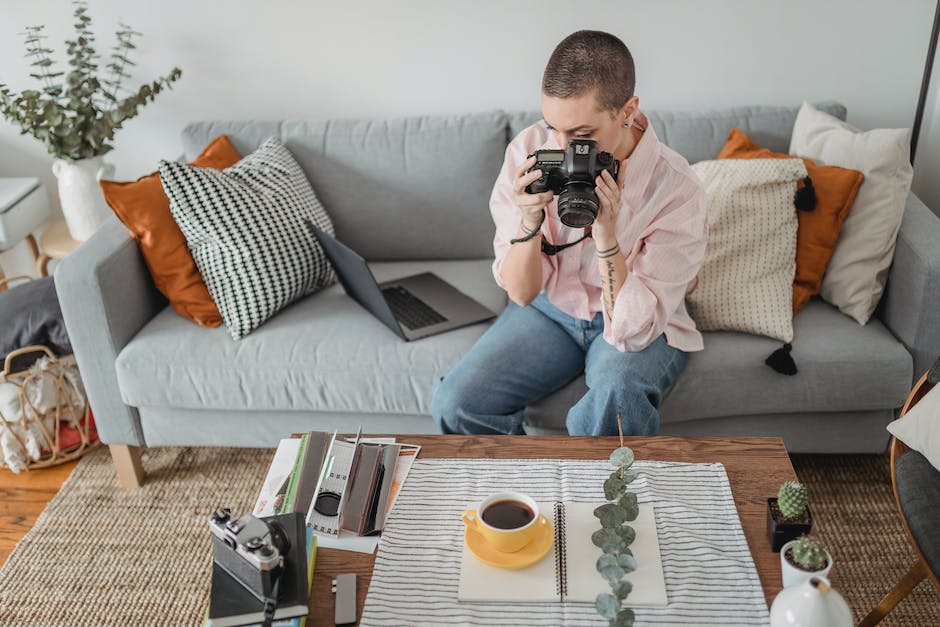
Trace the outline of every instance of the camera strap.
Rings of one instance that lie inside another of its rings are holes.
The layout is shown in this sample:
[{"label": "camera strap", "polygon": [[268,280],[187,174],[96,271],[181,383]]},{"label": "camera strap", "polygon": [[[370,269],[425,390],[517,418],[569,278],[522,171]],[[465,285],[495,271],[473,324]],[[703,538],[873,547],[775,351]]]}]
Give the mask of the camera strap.
[{"label": "camera strap", "polygon": [[264,617],[262,623],[262,627],[271,627],[277,606],[278,591],[281,578],[280,573],[274,580],[270,597],[266,597],[264,600]]},{"label": "camera strap", "polygon": [[592,227],[589,226],[584,229],[584,235],[575,241],[564,244],[558,245],[547,243],[543,238],[541,242],[541,249],[542,253],[548,256],[552,256],[557,254],[563,250],[575,245],[590,237],[592,233]]}]

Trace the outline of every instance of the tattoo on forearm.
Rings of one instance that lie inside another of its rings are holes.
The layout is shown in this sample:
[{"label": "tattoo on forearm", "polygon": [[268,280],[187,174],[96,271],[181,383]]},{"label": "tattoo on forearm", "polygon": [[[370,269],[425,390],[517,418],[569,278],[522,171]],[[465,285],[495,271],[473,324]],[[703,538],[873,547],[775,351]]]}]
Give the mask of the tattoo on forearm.
[{"label": "tattoo on forearm", "polygon": [[608,287],[606,300],[608,317],[613,318],[613,310],[615,301],[614,284],[615,283],[614,274],[615,268],[613,260],[606,260],[607,274],[607,281]]}]

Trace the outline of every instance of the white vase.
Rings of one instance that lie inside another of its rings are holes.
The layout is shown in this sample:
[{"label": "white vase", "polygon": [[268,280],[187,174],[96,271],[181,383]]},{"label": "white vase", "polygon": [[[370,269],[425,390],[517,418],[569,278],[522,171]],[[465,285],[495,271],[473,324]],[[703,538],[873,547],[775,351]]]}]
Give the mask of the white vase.
[{"label": "white vase", "polygon": [[98,182],[101,178],[113,176],[114,169],[112,165],[103,163],[101,156],[78,160],[73,162],[56,158],[51,169],[57,178],[59,197],[62,210],[71,237],[78,241],[86,241],[112,213],[105,200]]},{"label": "white vase", "polygon": [[792,565],[786,558],[786,552],[797,540],[793,540],[784,544],[781,548],[779,555],[780,555],[783,586],[785,588],[804,582],[815,576],[822,577],[827,577],[833,562],[831,555],[826,550],[827,564],[822,570],[812,572],[803,570]]},{"label": "white vase", "polygon": [[813,576],[799,585],[784,588],[773,601],[770,612],[770,627],[850,627],[854,624],[851,611],[844,599],[839,593],[831,588],[828,580],[822,577]]}]

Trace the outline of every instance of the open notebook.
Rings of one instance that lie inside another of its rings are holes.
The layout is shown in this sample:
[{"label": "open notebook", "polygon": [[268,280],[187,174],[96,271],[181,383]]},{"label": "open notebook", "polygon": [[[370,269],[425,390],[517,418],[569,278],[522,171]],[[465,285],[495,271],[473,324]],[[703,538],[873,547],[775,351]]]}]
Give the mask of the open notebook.
[{"label": "open notebook", "polygon": [[[591,534],[601,526],[593,511],[600,504],[578,503],[561,504],[558,515],[553,503],[540,503],[540,512],[553,522],[556,539],[551,551],[535,564],[517,571],[488,565],[477,559],[464,544],[457,600],[464,602],[490,602],[497,601],[520,602],[594,602],[598,594],[610,591],[609,583],[597,572],[595,563],[603,552],[591,542]],[[627,606],[666,606],[667,599],[661,557],[652,503],[640,503],[638,519],[630,523],[637,533],[631,548],[638,563],[638,569],[626,576],[634,588],[626,600]]]}]

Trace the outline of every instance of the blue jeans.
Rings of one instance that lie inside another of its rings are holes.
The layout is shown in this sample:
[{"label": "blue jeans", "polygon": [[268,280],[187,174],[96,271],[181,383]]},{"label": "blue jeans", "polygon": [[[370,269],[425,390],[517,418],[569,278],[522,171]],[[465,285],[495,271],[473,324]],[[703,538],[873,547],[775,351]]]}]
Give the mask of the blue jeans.
[{"label": "blue jeans", "polygon": [[592,321],[573,318],[552,305],[543,292],[528,306],[522,307],[510,302],[507,308],[446,377],[435,382],[432,393],[431,412],[442,433],[481,434],[522,434],[523,411],[526,406],[565,386],[583,372],[589,391],[568,411],[566,423],[570,435],[614,435],[618,434],[617,411],[621,413],[624,435],[655,435],[659,429],[659,406],[664,394],[671,386],[685,365],[687,353],[668,345],[663,334],[641,352],[620,352],[603,339],[603,315],[599,312]]}]

